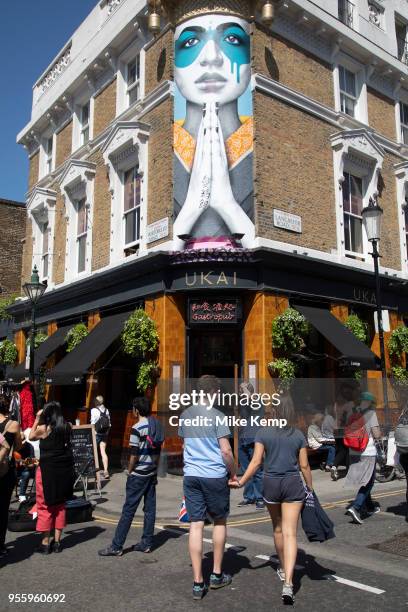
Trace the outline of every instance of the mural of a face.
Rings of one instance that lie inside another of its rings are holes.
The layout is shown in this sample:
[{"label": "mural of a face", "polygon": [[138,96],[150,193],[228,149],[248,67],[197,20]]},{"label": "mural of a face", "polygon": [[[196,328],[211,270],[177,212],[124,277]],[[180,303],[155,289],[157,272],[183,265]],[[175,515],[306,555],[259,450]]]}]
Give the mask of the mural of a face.
[{"label": "mural of a face", "polygon": [[210,101],[223,105],[238,99],[246,90],[251,79],[249,26],[246,21],[230,15],[219,15],[214,14],[201,16],[189,20],[178,26],[175,33],[175,81],[181,93],[188,102],[195,104],[202,105]]}]

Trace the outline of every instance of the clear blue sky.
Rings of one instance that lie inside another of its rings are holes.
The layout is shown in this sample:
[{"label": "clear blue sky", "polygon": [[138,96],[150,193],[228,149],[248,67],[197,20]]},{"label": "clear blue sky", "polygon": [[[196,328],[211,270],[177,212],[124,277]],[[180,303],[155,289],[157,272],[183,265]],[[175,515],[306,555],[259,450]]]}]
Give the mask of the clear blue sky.
[{"label": "clear blue sky", "polygon": [[27,154],[24,148],[16,143],[16,135],[30,119],[32,98],[32,86],[71,35],[96,4],[97,0],[15,0],[5,3],[1,13],[0,23],[1,77],[0,110],[0,197],[24,201],[27,188],[27,175],[28,169]]}]

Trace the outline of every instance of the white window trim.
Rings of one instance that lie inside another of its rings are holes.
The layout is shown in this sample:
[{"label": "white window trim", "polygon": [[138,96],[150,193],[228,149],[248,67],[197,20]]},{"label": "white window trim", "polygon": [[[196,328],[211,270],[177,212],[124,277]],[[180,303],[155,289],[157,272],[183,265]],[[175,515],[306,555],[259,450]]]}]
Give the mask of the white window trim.
[{"label": "white window trim", "polygon": [[[53,287],[53,262],[54,254],[53,249],[55,230],[55,207],[57,194],[54,190],[49,190],[37,187],[33,192],[27,204],[27,214],[32,223],[32,237],[33,245],[32,266],[36,265],[39,272],[41,282],[47,281],[48,287]],[[43,244],[42,240],[43,236],[41,226],[45,221],[48,221],[48,276],[44,277],[42,274],[43,269],[42,265],[43,249]]]},{"label": "white window trim", "polygon": [[[93,96],[88,99],[86,99],[82,102],[78,102],[75,106],[73,116],[73,129],[72,148],[72,152],[73,152],[82,147],[84,147],[92,141],[93,137],[94,115],[94,98]],[[81,119],[82,107],[89,101],[90,106],[89,117],[89,138],[88,143],[84,144],[82,142],[82,123]]]},{"label": "white window trim", "polygon": [[[49,174],[55,169],[56,150],[56,140],[55,133],[52,133],[45,135],[41,138],[40,155],[40,170],[41,178],[43,178]],[[48,162],[47,143],[52,137],[52,147],[51,166],[51,170],[48,169]]]},{"label": "white window trim", "polygon": [[405,199],[408,194],[408,160],[394,166],[395,170],[397,193],[397,201],[396,201],[400,240],[401,266],[402,274],[408,278],[407,238],[405,224],[405,214],[404,209],[405,203]]},{"label": "white window trim", "polygon": [[334,88],[335,100],[335,107],[336,111],[349,118],[349,115],[342,113],[341,108],[340,80],[339,67],[342,66],[356,75],[356,92],[355,119],[365,124],[368,124],[367,84],[366,86],[365,70],[363,65],[357,62],[349,56],[343,53],[339,53],[336,57],[333,69]]},{"label": "white window trim", "polygon": [[[89,275],[92,270],[92,246],[93,234],[92,229],[93,225],[94,203],[94,182],[96,167],[93,163],[76,160],[72,160],[61,177],[61,191],[65,199],[66,223],[65,279],[64,280],[69,281]],[[85,270],[79,274],[78,269],[77,219],[77,201],[86,198],[87,224],[86,257]]]},{"label": "white window trim", "polygon": [[106,166],[108,166],[111,198],[111,229],[110,252],[110,264],[121,262],[125,257],[124,250],[133,246],[129,244],[125,245],[124,200],[124,172],[138,165],[141,179],[140,230],[140,240],[133,244],[139,246],[138,252],[130,257],[138,257],[146,253],[147,195],[148,144],[149,125],[139,122],[118,122],[111,132],[102,149]]},{"label": "white window trim", "polygon": [[[135,246],[139,246],[141,242],[142,238],[142,226],[143,204],[142,194],[143,174],[143,170],[141,170],[139,165],[138,158],[134,158],[136,159],[136,163],[131,165],[127,170],[121,170],[122,190],[123,219],[123,249],[130,249]],[[138,175],[140,176],[141,184],[141,200],[139,206],[134,207],[126,211],[124,210],[125,190],[125,175],[127,171],[138,166]],[[126,244],[126,216],[138,208],[140,209],[140,238]]]},{"label": "white window trim", "polygon": [[[336,219],[337,231],[337,245],[340,261],[350,261],[350,257],[346,257],[344,234],[344,218],[342,188],[345,171],[363,178],[363,206],[367,205],[370,197],[378,194],[377,188],[379,175],[381,170],[384,157],[384,151],[375,141],[369,132],[363,128],[336,133],[330,138],[333,151],[333,159],[335,186]],[[363,254],[357,253],[348,253],[354,255],[361,261],[366,261],[369,249],[369,245],[363,225]]]},{"label": "white window trim", "polygon": [[140,103],[144,99],[145,93],[145,50],[142,48],[146,41],[141,30],[139,30],[137,39],[118,57],[117,86],[116,113],[117,116],[129,108],[128,98],[127,75],[127,68],[130,61],[135,58],[138,54],[140,58],[139,98],[134,104]]},{"label": "white window trim", "polygon": [[[397,142],[404,144],[402,137],[402,126],[400,112],[400,107],[401,103],[408,106],[408,91],[401,88],[399,91],[399,100],[395,104],[396,131]],[[408,142],[407,142],[405,146],[408,146]],[[408,124],[407,127],[408,129]]]}]

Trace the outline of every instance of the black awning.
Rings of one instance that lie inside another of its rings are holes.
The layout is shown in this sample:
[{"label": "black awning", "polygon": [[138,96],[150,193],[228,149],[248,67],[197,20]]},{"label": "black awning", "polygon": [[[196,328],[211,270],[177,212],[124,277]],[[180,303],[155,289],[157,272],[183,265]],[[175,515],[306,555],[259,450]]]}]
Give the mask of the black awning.
[{"label": "black awning", "polygon": [[347,366],[359,368],[365,370],[377,370],[381,369],[380,360],[367,346],[355,337],[353,333],[349,330],[333,315],[327,309],[305,306],[294,306],[298,311],[305,316],[308,321],[340,352],[340,359]]},{"label": "black awning", "polygon": [[79,384],[91,365],[112,343],[121,334],[125,322],[129,316],[131,312],[125,312],[103,318],[82,342],[63,359],[51,371],[47,372],[46,380],[47,384],[64,385]]},{"label": "black awning", "polygon": [[[38,372],[41,367],[50,355],[54,352],[61,346],[64,344],[66,336],[72,325],[63,326],[58,329],[35,349],[34,356],[34,363],[36,372]],[[25,360],[16,367],[7,373],[7,380],[11,382],[19,382],[27,376],[28,376],[28,370],[26,367],[26,362]]]}]

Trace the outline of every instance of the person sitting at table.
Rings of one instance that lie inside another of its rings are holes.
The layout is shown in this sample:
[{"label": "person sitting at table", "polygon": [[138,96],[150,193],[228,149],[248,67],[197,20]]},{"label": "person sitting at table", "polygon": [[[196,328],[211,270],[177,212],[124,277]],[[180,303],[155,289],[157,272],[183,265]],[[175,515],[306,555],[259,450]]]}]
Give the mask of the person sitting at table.
[{"label": "person sitting at table", "polygon": [[321,468],[330,471],[333,465],[335,454],[335,441],[334,436],[329,438],[325,437],[321,429],[324,419],[324,415],[318,412],[313,415],[307,432],[308,444],[311,449],[321,451],[327,451],[326,461],[321,464]]}]

